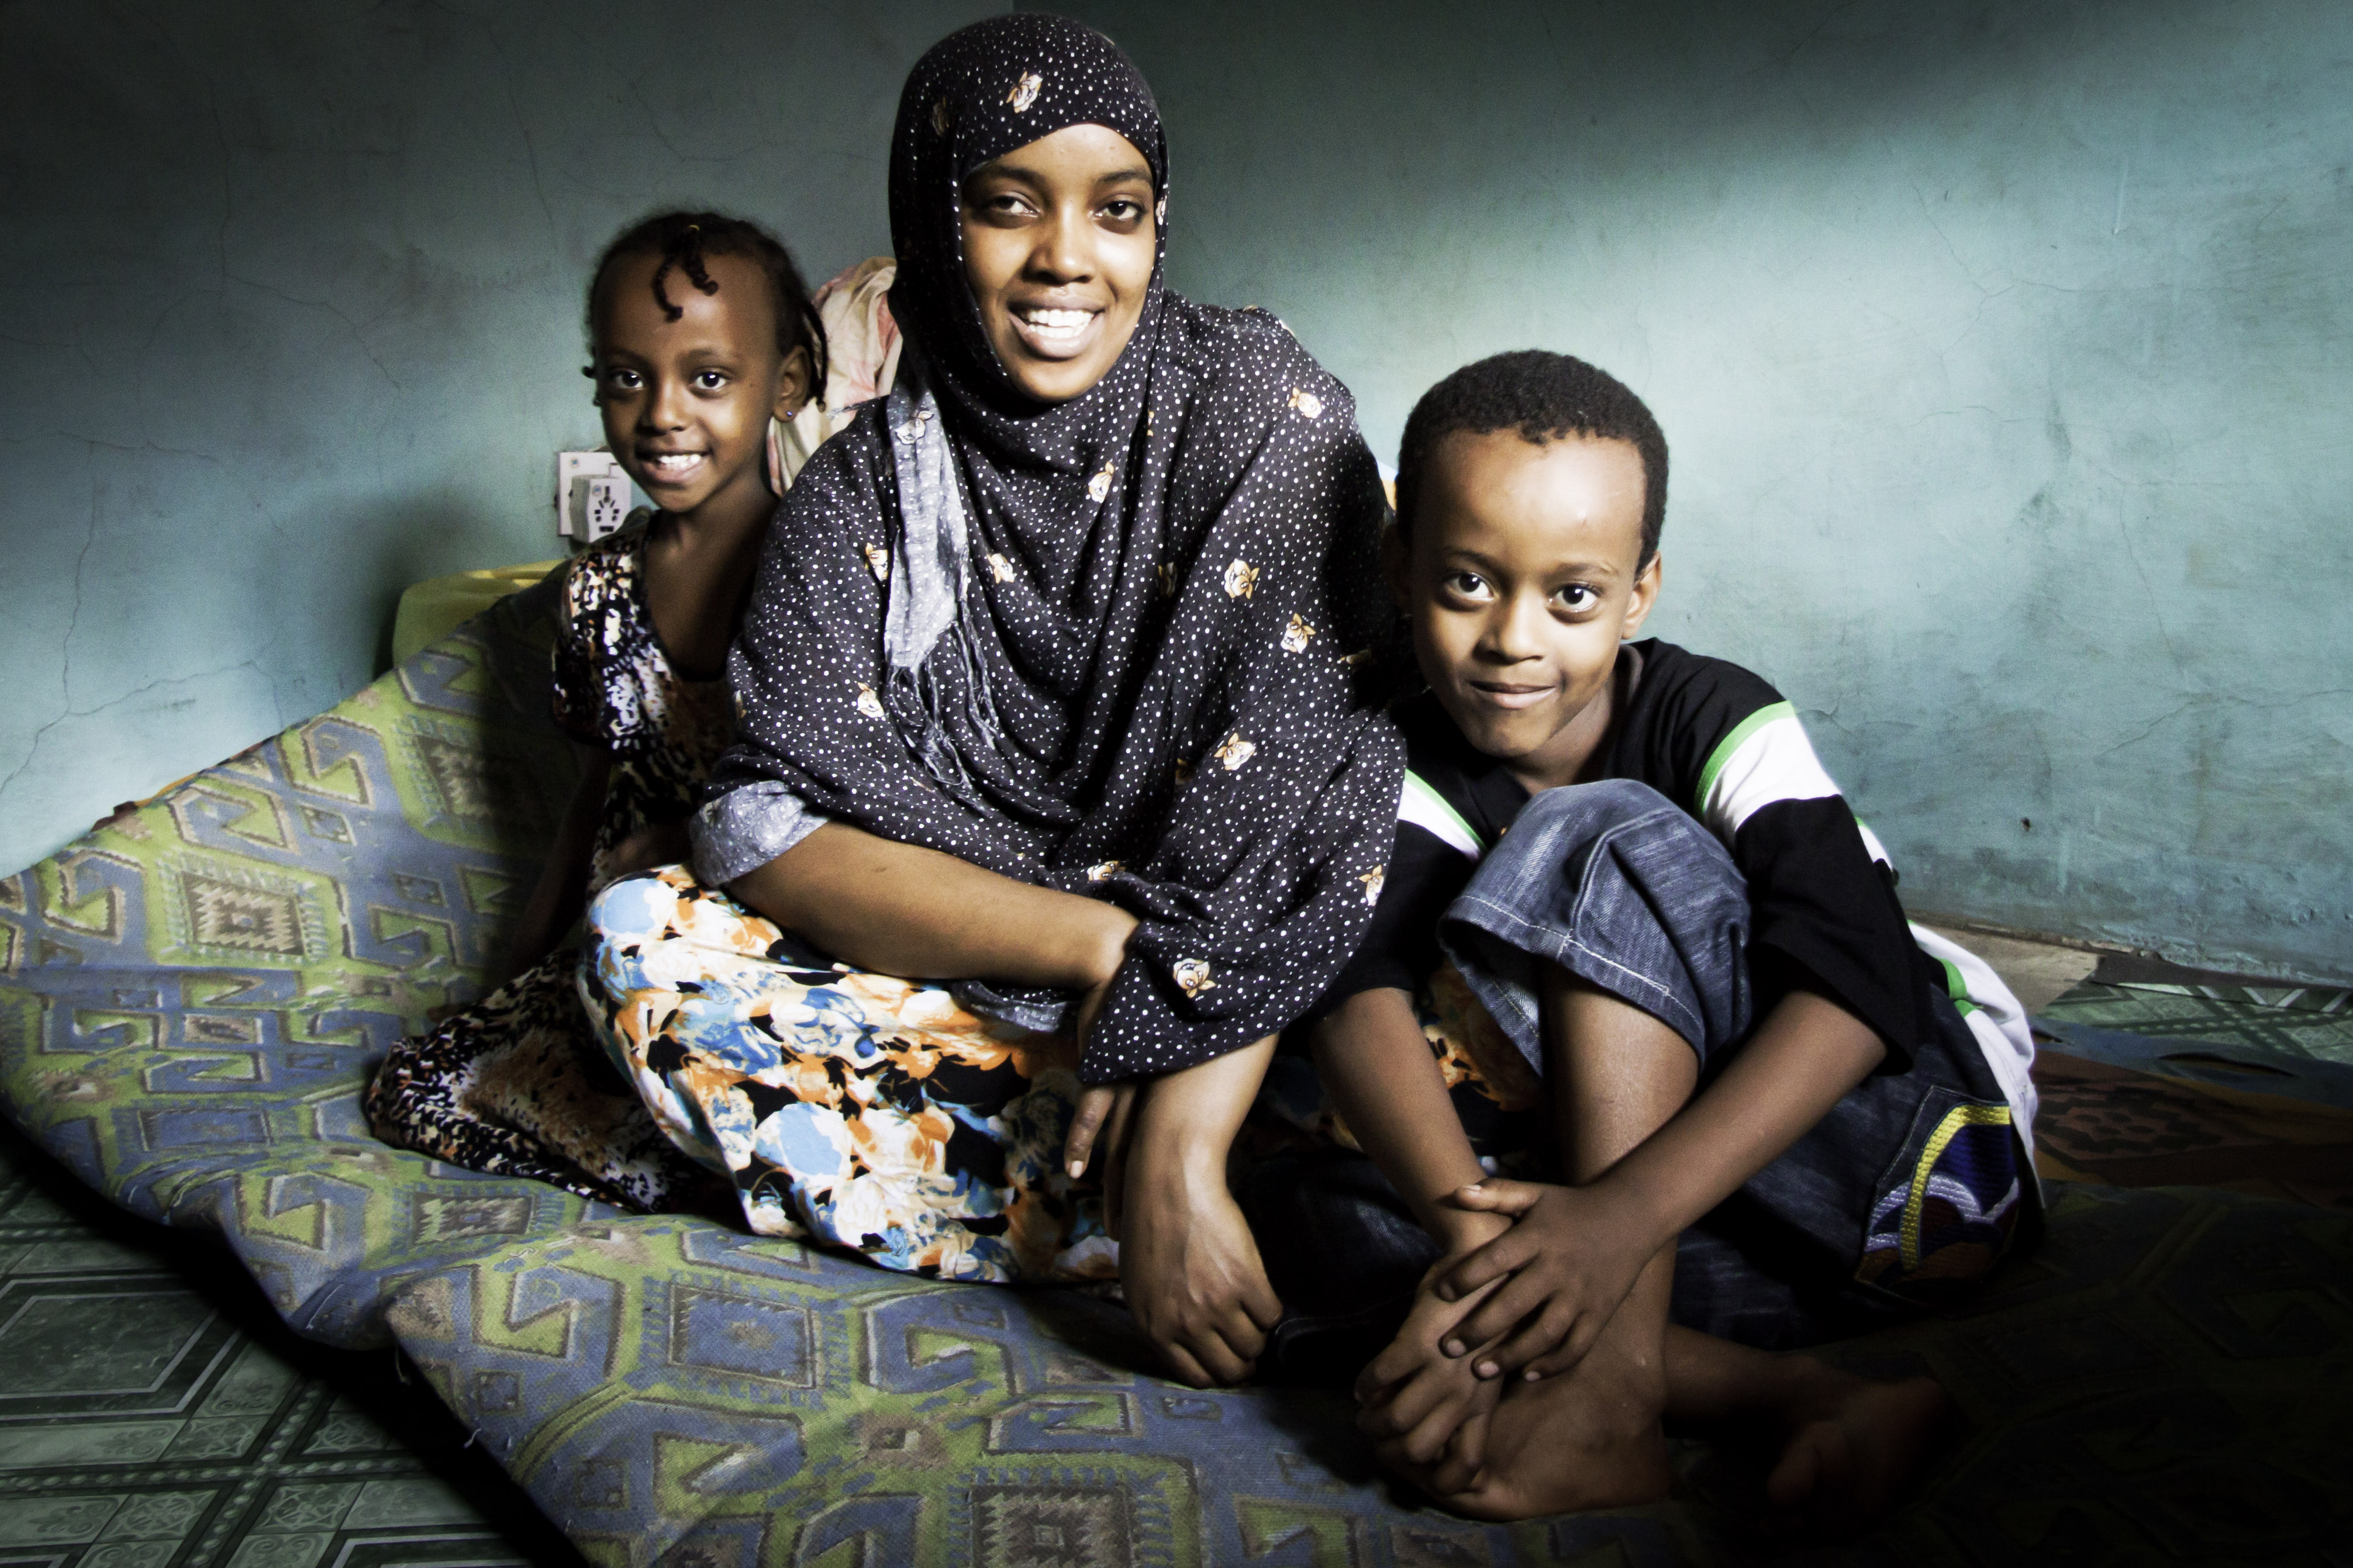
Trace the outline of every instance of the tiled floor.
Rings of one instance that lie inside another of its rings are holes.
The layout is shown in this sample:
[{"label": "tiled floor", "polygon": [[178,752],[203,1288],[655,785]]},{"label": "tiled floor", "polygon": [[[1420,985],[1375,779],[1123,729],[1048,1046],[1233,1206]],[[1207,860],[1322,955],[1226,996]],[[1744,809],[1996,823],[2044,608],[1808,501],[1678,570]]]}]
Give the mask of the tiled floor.
[{"label": "tiled floor", "polygon": [[2032,1012],[2042,1050],[2034,1073],[2042,1102],[2037,1120],[2036,1159],[2045,1176],[2114,1185],[2204,1185],[2329,1208],[2353,1204],[2353,993],[2340,987],[2288,985],[2192,971],[2157,961],[1955,931],[1998,969]]},{"label": "tiled floor", "polygon": [[1929,927],[1984,959],[2001,977],[2030,1013],[2036,1012],[2090,976],[2099,962],[2099,953],[2081,949],[1958,929]]},{"label": "tiled floor", "polygon": [[2298,985],[2210,973],[2150,960],[1964,930],[1932,927],[1987,959],[2037,1019],[2123,1031],[2154,1039],[2192,1041],[2353,1067],[2353,989],[2327,985]]},{"label": "tiled floor", "polygon": [[396,1565],[577,1564],[571,1549],[421,1387],[402,1387],[390,1352],[364,1355],[315,1347],[288,1333],[224,1252],[111,1210],[0,1122],[0,1564],[73,1568],[392,1568]]},{"label": "tiled floor", "polygon": [[2353,995],[2343,990],[2145,982],[2112,984],[2096,976],[2043,1009],[2040,1015],[2057,1022],[2085,1024],[2158,1039],[2193,1041],[2353,1067]]}]

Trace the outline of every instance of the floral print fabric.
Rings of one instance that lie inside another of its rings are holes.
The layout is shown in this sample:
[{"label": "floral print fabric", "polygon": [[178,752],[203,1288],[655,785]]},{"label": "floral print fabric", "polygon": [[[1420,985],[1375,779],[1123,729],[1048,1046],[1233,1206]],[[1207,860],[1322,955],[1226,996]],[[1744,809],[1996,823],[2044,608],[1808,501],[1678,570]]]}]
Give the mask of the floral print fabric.
[{"label": "floral print fabric", "polygon": [[680,1148],[732,1181],[751,1229],[761,1234],[798,1236],[859,1251],[887,1268],[932,1277],[997,1282],[1115,1279],[1116,1250],[1104,1233],[1097,1193],[1070,1182],[1060,1159],[1078,1088],[1072,1043],[975,1016],[940,989],[800,957],[780,929],[675,867],[615,884],[596,899],[590,919],[603,935],[595,973],[582,974],[581,993],[608,1047],[660,1127]]},{"label": "floral print fabric", "polygon": [[[1079,1088],[1071,1043],[975,1016],[942,989],[822,963],[772,923],[675,867],[615,884],[599,896],[591,917],[607,934],[596,970],[578,982],[608,1050],[670,1141],[733,1185],[750,1229],[844,1247],[892,1269],[942,1278],[1006,1283],[1113,1280],[1119,1254],[1103,1229],[1100,1192],[1066,1176],[1060,1159]],[[1418,994],[1417,1011],[1464,1128],[1490,1169],[1541,1177],[1540,1084],[1450,967]],[[1327,1142],[1356,1148],[1304,1054],[1278,1056],[1233,1152],[1241,1165]]]}]

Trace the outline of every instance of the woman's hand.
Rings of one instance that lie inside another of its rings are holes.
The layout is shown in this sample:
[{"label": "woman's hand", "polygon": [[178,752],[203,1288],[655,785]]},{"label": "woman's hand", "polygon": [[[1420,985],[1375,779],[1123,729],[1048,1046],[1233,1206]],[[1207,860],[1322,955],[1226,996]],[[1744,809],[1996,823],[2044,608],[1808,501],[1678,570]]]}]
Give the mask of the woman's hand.
[{"label": "woman's hand", "polygon": [[1084,1176],[1095,1156],[1100,1152],[1110,1230],[1115,1240],[1118,1233],[1115,1213],[1136,1091],[1135,1084],[1132,1081],[1089,1087],[1082,1091],[1066,1140],[1065,1159],[1066,1172],[1073,1181]]},{"label": "woman's hand", "polygon": [[1136,1093],[1127,1162],[1119,1174],[1121,1269],[1129,1307],[1179,1377],[1198,1386],[1238,1383],[1249,1375],[1282,1310],[1226,1177],[1226,1159],[1273,1053],[1275,1038],[1271,1036],[1249,1047],[1150,1081]]},{"label": "woman's hand", "polygon": [[[1083,1177],[1099,1151],[1108,1233],[1117,1240],[1127,1140],[1137,1089],[1133,1081],[1088,1087],[1081,1094],[1066,1141],[1065,1167],[1072,1181]],[[1085,991],[1074,1014],[1072,1033],[1082,1052],[1124,959],[1124,944],[1138,922],[1113,906],[1105,906],[1105,946],[1098,961],[1101,977]]]},{"label": "woman's hand", "polygon": [[1166,1181],[1147,1151],[1140,1150],[1133,1170],[1120,1259],[1128,1306],[1177,1377],[1198,1387],[1238,1384],[1249,1377],[1282,1309],[1269,1282],[1247,1224],[1226,1185],[1221,1155],[1213,1170],[1193,1163]]}]

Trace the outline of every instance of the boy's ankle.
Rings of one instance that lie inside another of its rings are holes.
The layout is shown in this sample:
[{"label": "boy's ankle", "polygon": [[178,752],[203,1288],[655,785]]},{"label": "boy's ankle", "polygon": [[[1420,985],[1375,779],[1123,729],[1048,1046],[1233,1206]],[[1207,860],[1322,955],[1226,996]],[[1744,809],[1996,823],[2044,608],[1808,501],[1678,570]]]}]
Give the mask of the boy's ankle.
[{"label": "boy's ankle", "polygon": [[1624,1434],[1630,1436],[1657,1427],[1669,1400],[1664,1342],[1668,1327],[1665,1293],[1639,1285],[1621,1303],[1582,1361],[1565,1376],[1587,1373],[1598,1382],[1605,1382],[1618,1399],[1625,1402]]},{"label": "boy's ankle", "polygon": [[1508,1233],[1514,1221],[1508,1216],[1471,1211],[1443,1210],[1435,1218],[1431,1226],[1432,1239],[1437,1242],[1445,1258],[1453,1259],[1472,1252]]}]

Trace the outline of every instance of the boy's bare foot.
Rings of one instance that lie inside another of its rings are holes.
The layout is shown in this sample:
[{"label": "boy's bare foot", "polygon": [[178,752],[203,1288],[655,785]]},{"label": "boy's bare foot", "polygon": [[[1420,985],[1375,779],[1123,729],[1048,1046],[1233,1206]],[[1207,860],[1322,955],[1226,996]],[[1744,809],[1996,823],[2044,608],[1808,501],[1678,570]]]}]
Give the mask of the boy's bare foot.
[{"label": "boy's bare foot", "polygon": [[1765,1482],[1767,1511],[1759,1525],[1768,1535],[1838,1539],[1859,1533],[1887,1515],[1909,1490],[1955,1418],[1951,1398],[1935,1380],[1920,1375],[1892,1382],[1871,1382],[1805,1358],[1792,1358],[1820,1371],[1807,1375],[1808,1392],[1793,1407],[1783,1452]]},{"label": "boy's bare foot", "polygon": [[1464,1424],[1464,1436],[1476,1436],[1484,1452],[1472,1475],[1451,1451],[1435,1464],[1414,1464],[1386,1444],[1379,1452],[1385,1464],[1452,1511],[1474,1518],[1510,1521],[1569,1510],[1627,1506],[1665,1498],[1672,1477],[1661,1422],[1666,1390],[1658,1358],[1624,1355],[1607,1332],[1599,1344],[1569,1371],[1533,1382],[1504,1378],[1493,1415]]}]

